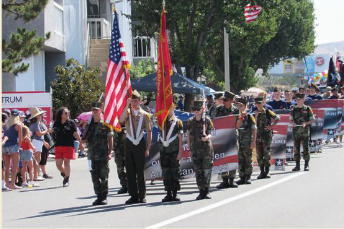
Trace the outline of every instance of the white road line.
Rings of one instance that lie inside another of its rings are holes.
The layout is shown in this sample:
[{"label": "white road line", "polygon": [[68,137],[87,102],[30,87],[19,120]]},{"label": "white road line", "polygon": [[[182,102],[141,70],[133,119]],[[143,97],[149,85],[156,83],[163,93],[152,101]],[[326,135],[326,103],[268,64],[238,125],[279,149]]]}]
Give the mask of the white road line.
[{"label": "white road line", "polygon": [[282,183],[305,174],[304,172],[299,172],[276,181],[263,186],[247,192],[238,195],[207,206],[176,217],[147,227],[145,228],[159,228],[176,222],[187,218],[196,215],[213,209],[229,203],[246,197],[257,193]]}]

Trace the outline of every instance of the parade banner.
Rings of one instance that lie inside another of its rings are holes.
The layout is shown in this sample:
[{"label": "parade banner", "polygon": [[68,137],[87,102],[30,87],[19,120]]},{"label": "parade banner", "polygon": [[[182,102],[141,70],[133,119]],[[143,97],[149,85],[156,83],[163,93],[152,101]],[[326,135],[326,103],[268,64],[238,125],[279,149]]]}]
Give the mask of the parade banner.
[{"label": "parade banner", "polygon": [[274,112],[279,115],[283,114],[288,116],[288,120],[285,120],[283,121],[284,123],[289,122],[289,123],[287,127],[287,131],[286,146],[285,148],[286,152],[286,156],[285,156],[287,160],[293,159],[294,158],[293,149],[293,145],[292,130],[292,126],[290,125],[290,111],[289,109],[285,109],[283,110],[275,110]]},{"label": "parade banner", "polygon": [[[214,163],[213,174],[234,170],[238,168],[238,161],[235,128],[235,116],[229,116],[216,118],[213,120],[214,130],[212,133],[212,142],[214,150]],[[150,154],[146,159],[145,175],[145,179],[148,180],[162,179],[162,174],[160,162],[159,143],[159,134],[158,127],[154,125]],[[181,179],[189,178],[195,176],[189,147],[187,143],[187,120],[194,115],[192,114],[178,111],[174,111],[176,116],[183,121],[183,127],[184,131],[183,138],[183,156],[180,160],[180,171]]]},{"label": "parade banner", "polygon": [[344,120],[343,119],[343,114],[344,110],[343,112],[344,101],[343,99],[339,99],[341,100],[338,100],[338,104],[337,115],[338,121],[336,131],[336,136],[343,135],[342,129]]},{"label": "parade banner", "polygon": [[310,147],[310,152],[315,152],[321,149],[322,148],[321,143],[322,145],[323,132],[324,118],[325,114],[325,110],[314,108],[312,110],[315,117],[315,121],[313,123],[311,128]]},{"label": "parade banner", "polygon": [[17,109],[21,111],[27,112],[32,108],[36,107],[40,108],[46,112],[43,117],[44,117],[44,123],[50,125],[51,122],[53,117],[52,114],[52,98],[51,93],[49,93],[42,91],[35,91],[31,92],[3,92],[2,95],[2,109],[11,109],[9,110]]},{"label": "parade banner", "polygon": [[334,99],[332,100],[327,100],[311,101],[307,101],[307,105],[309,105],[312,109],[317,109],[324,110],[325,114],[324,114],[323,135],[323,139],[325,140],[329,140],[333,138],[334,138],[337,125],[341,117],[339,119],[339,115],[337,110],[339,109],[339,104],[338,100]]},{"label": "parade banner", "polygon": [[273,134],[271,146],[270,148],[271,164],[272,165],[271,170],[285,170],[286,148],[287,137],[288,127],[290,123],[289,119],[290,115],[286,114],[281,114],[283,115],[279,115],[280,119],[279,123],[275,126],[273,128]]}]

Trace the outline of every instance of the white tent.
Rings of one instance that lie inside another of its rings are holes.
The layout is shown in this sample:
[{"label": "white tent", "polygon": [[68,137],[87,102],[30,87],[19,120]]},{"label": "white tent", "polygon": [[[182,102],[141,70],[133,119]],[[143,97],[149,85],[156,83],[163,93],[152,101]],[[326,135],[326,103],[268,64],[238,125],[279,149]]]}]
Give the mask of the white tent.
[{"label": "white tent", "polygon": [[259,88],[253,87],[245,91],[243,90],[241,90],[241,95],[244,96],[248,96],[252,95],[256,97],[256,95],[257,97],[259,93],[264,92],[265,92],[265,91]]}]

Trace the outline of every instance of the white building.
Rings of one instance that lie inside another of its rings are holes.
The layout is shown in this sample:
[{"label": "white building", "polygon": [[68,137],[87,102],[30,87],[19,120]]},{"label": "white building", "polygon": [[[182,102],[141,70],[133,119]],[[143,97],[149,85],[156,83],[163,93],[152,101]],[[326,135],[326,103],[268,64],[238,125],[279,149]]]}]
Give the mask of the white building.
[{"label": "white building", "polygon": [[[8,40],[11,33],[18,27],[24,27],[31,30],[36,30],[38,36],[42,36],[49,31],[51,34],[50,39],[45,42],[43,50],[37,55],[22,61],[30,64],[28,71],[15,76],[11,74],[3,74],[2,79],[2,89],[4,92],[15,91],[50,91],[50,82],[57,78],[54,69],[57,65],[64,65],[66,59],[73,58],[90,68],[97,67],[101,68],[101,78],[104,83],[108,59],[109,46],[113,20],[113,0],[49,0],[48,4],[36,19],[25,25],[22,20],[14,20],[12,17],[5,18],[5,11],[2,12],[3,29],[2,32],[3,39]],[[157,43],[154,38],[136,36],[132,38],[132,31],[130,21],[125,15],[131,15],[131,0],[116,0],[115,3],[119,17],[120,31],[129,62],[137,64],[140,60],[146,59],[150,59],[152,63],[157,62]]]}]

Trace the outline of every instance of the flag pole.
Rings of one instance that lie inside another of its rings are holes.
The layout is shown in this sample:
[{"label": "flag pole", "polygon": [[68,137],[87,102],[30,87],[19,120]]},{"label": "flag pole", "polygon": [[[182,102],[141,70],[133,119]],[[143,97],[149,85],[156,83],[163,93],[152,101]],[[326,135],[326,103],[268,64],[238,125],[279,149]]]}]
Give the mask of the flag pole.
[{"label": "flag pole", "polygon": [[225,68],[225,90],[230,91],[230,64],[229,47],[229,33],[227,31],[226,27],[224,27],[224,58],[225,64],[224,62]]}]

